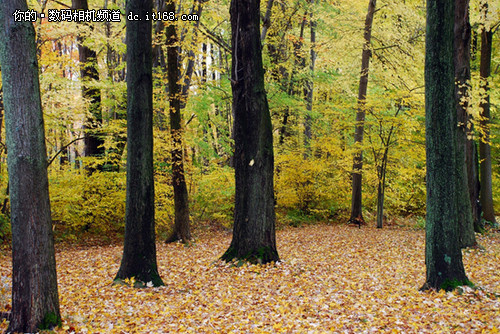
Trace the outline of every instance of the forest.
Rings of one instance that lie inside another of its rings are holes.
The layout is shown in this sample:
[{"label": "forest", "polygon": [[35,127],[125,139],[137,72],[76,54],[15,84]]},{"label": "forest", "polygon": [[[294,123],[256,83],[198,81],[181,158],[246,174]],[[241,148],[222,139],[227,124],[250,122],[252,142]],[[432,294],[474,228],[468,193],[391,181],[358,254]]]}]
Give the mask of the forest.
[{"label": "forest", "polygon": [[1,330],[8,332],[105,333],[205,333],[500,332],[500,228],[498,214],[500,210],[500,3],[488,0],[356,0],[352,1],[266,0],[0,0],[0,304]]}]

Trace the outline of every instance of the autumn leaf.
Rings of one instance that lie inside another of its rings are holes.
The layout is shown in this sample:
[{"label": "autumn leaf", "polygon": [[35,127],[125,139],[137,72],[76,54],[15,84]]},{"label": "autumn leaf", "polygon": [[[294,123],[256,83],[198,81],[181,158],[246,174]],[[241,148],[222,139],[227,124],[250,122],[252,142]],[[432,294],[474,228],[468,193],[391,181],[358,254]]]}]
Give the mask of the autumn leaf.
[{"label": "autumn leaf", "polygon": [[[165,286],[139,289],[126,285],[111,285],[121,259],[122,246],[93,247],[78,249],[65,246],[57,251],[58,280],[63,325],[55,333],[231,333],[343,333],[364,332],[368,333],[389,332],[420,333],[455,332],[497,332],[500,327],[500,274],[498,267],[500,256],[500,238],[498,234],[476,235],[481,247],[464,250],[464,264],[470,280],[475,283],[477,288],[464,287],[454,292],[418,292],[425,279],[424,248],[424,231],[396,228],[381,229],[318,225],[301,228],[287,228],[276,233],[281,262],[262,266],[244,264],[240,267],[217,261],[231,240],[227,233],[203,232],[191,247],[185,247],[181,244],[158,244],[158,264]],[[2,310],[10,303],[10,258],[4,254],[0,259],[0,282],[8,282],[0,295]],[[0,323],[0,330],[6,330],[7,322]]]}]

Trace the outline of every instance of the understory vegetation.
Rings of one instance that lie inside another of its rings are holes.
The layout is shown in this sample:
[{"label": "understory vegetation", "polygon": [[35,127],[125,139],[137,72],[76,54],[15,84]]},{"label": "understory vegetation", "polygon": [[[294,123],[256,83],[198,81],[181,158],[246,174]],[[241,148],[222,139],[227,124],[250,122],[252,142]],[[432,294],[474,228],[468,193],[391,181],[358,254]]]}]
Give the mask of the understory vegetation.
[{"label": "understory vegetation", "polygon": [[[407,221],[401,225],[424,225],[425,209],[424,53],[425,7],[421,1],[380,1],[374,19],[369,83],[366,104],[365,138],[362,145],[353,143],[364,19],[366,12],[366,1],[313,3],[305,1],[275,1],[263,47],[266,87],[273,125],[275,160],[275,198],[278,224],[296,226],[316,222],[345,222],[349,219],[353,154],[363,148],[363,215],[370,224],[375,221],[378,184],[385,168],[385,222]],[[108,238],[124,233],[126,148],[125,18],[119,22],[99,22],[89,25],[72,22],[36,22],[40,69],[40,77],[49,164],[50,191],[55,238],[75,240],[84,232]],[[231,99],[228,1],[205,2],[199,25],[194,21],[178,21],[175,26],[183,34],[180,43],[181,71],[184,75],[191,60],[194,67],[191,83],[182,109],[185,177],[188,191],[191,222],[194,228],[211,225],[231,229],[234,206],[234,171],[232,167],[233,138],[232,133],[233,121]],[[168,101],[166,74],[155,57],[154,107],[156,219],[157,231],[162,238],[169,234],[174,220],[171,154],[173,142],[168,126]],[[496,33],[493,40],[492,74],[490,84],[493,195],[495,211],[500,213],[500,157],[498,111],[500,93],[498,69],[500,40]],[[475,126],[474,139],[483,130],[479,125],[479,104],[485,93],[480,89],[478,40],[481,29],[496,22],[499,10],[495,4],[490,5],[490,22],[483,22],[479,14],[479,2],[471,1],[471,18],[473,42],[470,112]],[[76,36],[96,54],[98,80],[89,80],[84,84],[99,91],[102,122],[89,128],[90,101],[83,99]],[[9,241],[9,208],[5,140],[5,132],[2,127],[0,154],[0,238]],[[103,152],[99,157],[83,157],[83,138],[85,131],[101,139]],[[88,7],[124,10],[124,1],[106,2],[91,0]],[[155,32],[154,47],[165,48],[165,37]],[[309,36],[310,20],[316,22],[315,40]],[[312,108],[309,104],[305,87],[313,87]],[[179,5],[180,13],[189,12],[191,4]],[[306,143],[305,126],[310,126],[311,138]],[[30,1],[30,7],[42,11],[38,2]],[[311,68],[311,49],[315,55],[315,67]]]}]

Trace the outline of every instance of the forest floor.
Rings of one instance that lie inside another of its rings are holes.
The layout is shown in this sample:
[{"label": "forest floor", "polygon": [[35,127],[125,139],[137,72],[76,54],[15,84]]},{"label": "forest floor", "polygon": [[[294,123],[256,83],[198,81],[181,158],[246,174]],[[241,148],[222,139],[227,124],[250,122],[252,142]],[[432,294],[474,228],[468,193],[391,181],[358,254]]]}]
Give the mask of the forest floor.
[{"label": "forest floor", "polygon": [[[157,248],[159,271],[165,283],[164,287],[139,289],[111,283],[120,265],[122,246],[71,247],[58,245],[57,254],[59,292],[63,326],[56,333],[278,333],[377,333],[381,332],[430,333],[448,332],[461,333],[497,333],[500,327],[500,232],[477,235],[480,247],[464,250],[464,262],[469,279],[476,285],[476,289],[466,288],[452,292],[418,292],[425,280],[424,231],[405,228],[390,228],[378,229],[366,227],[316,225],[297,228],[286,228],[277,232],[277,241],[281,262],[264,266],[248,265],[237,266],[223,263],[218,260],[230,243],[231,235],[223,232],[204,232],[189,248],[179,243],[167,245],[159,243]],[[10,256],[0,254],[0,311],[10,308]],[[0,326],[2,331],[8,327],[5,320]]]}]

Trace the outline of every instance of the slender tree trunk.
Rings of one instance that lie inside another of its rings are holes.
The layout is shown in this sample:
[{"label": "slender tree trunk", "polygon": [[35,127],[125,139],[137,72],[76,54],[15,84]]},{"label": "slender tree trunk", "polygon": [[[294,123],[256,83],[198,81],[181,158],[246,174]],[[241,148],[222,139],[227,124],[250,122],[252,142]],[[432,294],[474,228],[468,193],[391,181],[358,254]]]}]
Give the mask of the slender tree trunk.
[{"label": "slender tree trunk", "polygon": [[[489,86],[488,81],[490,76],[491,70],[492,38],[493,32],[485,28],[482,32],[481,37],[481,48],[480,69],[481,87],[486,95],[482,97],[482,101],[480,105],[480,117],[479,121],[480,127],[479,131],[480,135],[479,145],[480,165],[480,178],[481,182],[480,193],[480,197],[483,213],[483,217],[486,221],[495,222],[495,215],[493,206],[492,183],[492,165],[490,141],[490,105]],[[484,20],[486,20],[488,9],[488,2],[483,2]]]},{"label": "slender tree trunk", "polygon": [[264,43],[265,37],[266,39],[267,32],[271,24],[271,20],[272,8],[274,1],[275,0],[268,0],[266,10],[265,17],[264,15],[263,21],[261,35],[261,43]]},{"label": "slender tree trunk", "polygon": [[[127,21],[126,39],[127,43],[127,145],[128,149],[127,168],[127,182],[124,250],[120,268],[115,279],[119,281],[129,278],[135,277],[138,287],[150,282],[156,287],[163,284],[158,272],[156,258],[154,200],[153,156],[153,123],[152,90],[152,25],[150,20]],[[147,12],[151,13],[152,7],[152,0],[128,0],[126,4],[127,15],[131,12],[144,19]]]},{"label": "slender tree trunk", "polygon": [[456,129],[457,133],[457,149],[456,153],[457,183],[456,195],[461,247],[465,248],[476,245],[474,230],[474,223],[472,215],[472,205],[470,197],[468,174],[466,159],[467,146],[471,141],[467,139],[468,133],[468,124],[470,124],[468,113],[468,105],[470,73],[470,51],[471,29],[469,21],[469,0],[455,0],[454,42],[455,90],[455,97],[458,125]]},{"label": "slender tree trunk", "polygon": [[[166,27],[167,49],[167,67],[169,90],[170,112],[170,128],[173,141],[173,147],[171,152],[172,158],[172,177],[174,193],[175,220],[173,232],[165,242],[172,242],[180,240],[186,244],[191,238],[189,213],[188,194],[185,180],[183,160],[183,145],[182,140],[183,134],[181,112],[181,88],[179,84],[179,48],[176,28],[175,24],[171,24]],[[166,9],[169,12],[175,12],[175,5],[174,0],[167,2]]]},{"label": "slender tree trunk", "polygon": [[[197,46],[197,38],[199,27],[200,19],[193,24],[193,36],[191,48],[188,53],[188,59],[186,69],[183,80],[183,84],[181,90],[182,97],[180,101],[181,103],[179,108],[184,109],[186,105],[189,92],[191,85],[192,75],[193,75],[196,56],[194,50]],[[203,6],[203,0],[194,0],[193,5],[191,12],[199,17],[201,17]],[[178,62],[182,64],[182,61]]]},{"label": "slender tree trunk", "polygon": [[[163,43],[160,42],[164,33],[164,29],[165,21],[157,21],[154,26],[153,54],[153,73],[155,70],[162,73],[162,78],[164,78],[163,73],[166,72],[167,65],[162,47]],[[155,109],[156,115],[156,120],[155,124],[160,131],[166,131],[166,122],[165,109],[161,106]],[[155,10],[161,12],[165,11],[165,0],[155,0]],[[160,80],[157,84],[160,89],[165,86],[164,80]],[[168,94],[168,85],[166,90]]]},{"label": "slender tree trunk", "polygon": [[39,328],[50,328],[61,324],[58,295],[57,280],[47,173],[47,161],[37,59],[35,41],[35,31],[31,22],[15,22],[13,14],[16,10],[27,11],[28,7],[24,0],[8,0],[0,4],[0,62],[2,66],[2,76],[5,111],[11,210],[12,244],[12,311],[7,332],[37,332]]},{"label": "slender tree trunk", "polygon": [[383,226],[384,209],[385,187],[386,164],[387,156],[387,149],[386,147],[386,151],[384,154],[382,164],[380,167],[377,195],[377,228],[382,228]]},{"label": "slender tree trunk", "polygon": [[232,33],[232,51],[233,55],[231,76],[233,97],[235,152],[234,156],[235,174],[235,193],[234,230],[231,245],[222,257],[225,262],[235,258],[260,263],[265,263],[279,260],[275,237],[275,222],[273,176],[274,163],[272,126],[264,83],[264,73],[262,61],[262,48],[260,39],[259,26],[260,0],[232,0],[230,8]]},{"label": "slender tree trunk", "polygon": [[[312,138],[311,125],[312,127],[312,117],[311,117],[313,105],[314,83],[314,74],[316,54],[315,50],[316,38],[316,22],[314,21],[312,8],[311,7],[310,20],[310,40],[311,44],[310,51],[310,71],[308,79],[306,83],[305,96],[306,94],[306,112],[304,124],[304,145],[305,151],[304,156],[307,157],[311,155],[311,149],[310,142]],[[314,0],[311,0],[311,6],[315,5],[314,4]]]},{"label": "slender tree trunk", "polygon": [[[479,168],[479,164],[477,144],[473,139],[467,138],[466,153],[467,175],[468,180],[469,194],[474,224],[474,231],[480,233],[484,231],[484,225],[482,219],[482,209],[480,201],[480,191]],[[472,124],[470,130],[471,134],[473,131]]]},{"label": "slender tree trunk", "polygon": [[455,101],[455,78],[453,59],[454,49],[453,45],[454,27],[454,1],[442,0],[427,0],[426,60],[425,65],[426,132],[427,184],[426,251],[426,281],[421,290],[438,289],[452,290],[457,286],[469,283],[463,266],[459,232],[456,195],[457,180],[456,137],[457,112]]},{"label": "slender tree trunk", "polygon": [[[368,12],[365,20],[364,37],[364,45],[362,53],[362,62],[360,80],[358,94],[358,107],[356,115],[356,122],[354,140],[356,145],[362,145],[364,132],[365,110],[366,99],[368,83],[369,65],[371,54],[371,36],[372,26],[376,5],[376,0],[369,0]],[[359,223],[363,222],[362,207],[362,172],[363,162],[362,149],[357,147],[358,152],[354,156],[353,162],[352,185],[351,215],[350,220]]]},{"label": "slender tree trunk", "polygon": [[377,228],[383,228],[384,207],[385,189],[385,185],[387,166],[388,158],[389,146],[391,142],[391,136],[394,128],[392,126],[388,137],[382,160],[378,174],[378,178],[377,205]]},{"label": "slender tree trunk", "polygon": [[[80,76],[82,84],[82,97],[90,101],[88,116],[84,125],[84,157],[98,157],[104,155],[104,141],[98,132],[102,125],[101,94],[99,89],[89,87],[89,81],[94,80],[99,81],[99,74],[97,68],[97,56],[96,52],[83,45],[84,39],[79,35],[77,39],[79,53],[80,71]],[[72,9],[88,10],[88,4],[87,0],[72,0]],[[85,169],[91,174],[96,170],[102,170],[102,165],[97,167],[89,166]]]}]

